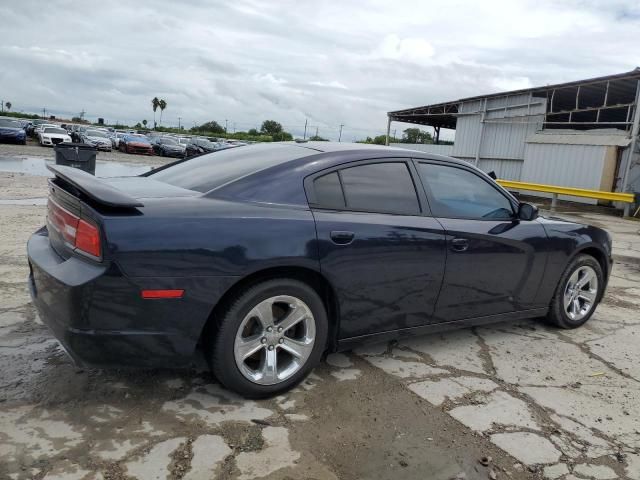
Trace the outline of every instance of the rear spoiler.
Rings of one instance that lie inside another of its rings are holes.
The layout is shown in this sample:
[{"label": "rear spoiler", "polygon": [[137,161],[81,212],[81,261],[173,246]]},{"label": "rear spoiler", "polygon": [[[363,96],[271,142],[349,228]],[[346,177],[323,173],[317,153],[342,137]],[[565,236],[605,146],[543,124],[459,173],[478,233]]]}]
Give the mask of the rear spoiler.
[{"label": "rear spoiler", "polygon": [[70,184],[91,199],[105,206],[131,208],[145,206],[139,200],[115,188],[92,175],[82,170],[68,166],[54,165],[47,165],[47,168],[55,174],[55,176]]}]

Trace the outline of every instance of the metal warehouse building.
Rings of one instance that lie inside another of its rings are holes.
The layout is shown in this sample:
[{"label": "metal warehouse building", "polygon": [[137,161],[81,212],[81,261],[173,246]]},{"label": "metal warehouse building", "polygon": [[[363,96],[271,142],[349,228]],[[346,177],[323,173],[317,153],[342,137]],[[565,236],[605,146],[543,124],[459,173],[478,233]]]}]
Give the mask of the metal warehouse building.
[{"label": "metal warehouse building", "polygon": [[[456,129],[454,146],[441,145],[422,145],[420,149],[450,155],[473,163],[485,171],[494,171],[500,179],[609,191],[629,191],[640,192],[640,168],[637,141],[640,115],[636,107],[640,90],[640,67],[630,72],[573,82],[461,99],[453,101],[388,112],[387,139],[393,121],[432,126],[437,144],[441,128]],[[564,199],[596,204],[596,200],[574,197],[560,197]]]}]

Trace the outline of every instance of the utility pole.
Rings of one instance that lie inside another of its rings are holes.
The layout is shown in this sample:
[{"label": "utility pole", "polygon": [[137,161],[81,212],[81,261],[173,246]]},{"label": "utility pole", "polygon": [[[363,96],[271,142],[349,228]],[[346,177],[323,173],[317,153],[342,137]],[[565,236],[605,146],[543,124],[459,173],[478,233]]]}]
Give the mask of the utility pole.
[{"label": "utility pole", "polygon": [[394,129],[393,134],[394,144],[396,141],[396,135],[397,129]]},{"label": "utility pole", "polygon": [[233,132],[235,135],[236,131],[236,124],[237,123],[233,122]]},{"label": "utility pole", "polygon": [[308,119],[305,119],[304,133],[303,138],[304,139],[306,139],[307,125]]},{"label": "utility pole", "polygon": [[228,121],[226,118],[225,121],[225,135],[227,132]]},{"label": "utility pole", "polygon": [[318,137],[318,126],[316,126],[316,132],[315,137]]},{"label": "utility pole", "polygon": [[339,140],[337,141],[341,142],[342,129],[343,129],[344,124],[341,124],[340,127],[339,136]]},{"label": "utility pole", "polygon": [[46,108],[43,107],[43,119],[46,119]]},{"label": "utility pole", "polygon": [[178,117],[179,123],[178,128],[180,131],[181,127],[181,117],[180,116]]},{"label": "utility pole", "polygon": [[0,100],[1,110],[2,114],[4,111],[4,101],[2,100]]}]

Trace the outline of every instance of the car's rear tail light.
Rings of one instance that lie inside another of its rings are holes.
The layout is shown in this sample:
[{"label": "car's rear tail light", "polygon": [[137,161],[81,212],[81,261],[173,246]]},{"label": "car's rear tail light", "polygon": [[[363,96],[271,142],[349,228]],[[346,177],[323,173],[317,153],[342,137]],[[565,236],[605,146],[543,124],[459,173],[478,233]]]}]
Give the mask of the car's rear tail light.
[{"label": "car's rear tail light", "polygon": [[75,242],[75,247],[96,257],[101,257],[101,246],[100,233],[97,227],[80,218],[77,228]]},{"label": "car's rear tail light", "polygon": [[76,249],[97,258],[101,258],[101,241],[99,229],[93,224],[86,220],[81,218],[70,212],[50,198],[48,199],[48,219],[50,223],[61,235],[65,241]]}]

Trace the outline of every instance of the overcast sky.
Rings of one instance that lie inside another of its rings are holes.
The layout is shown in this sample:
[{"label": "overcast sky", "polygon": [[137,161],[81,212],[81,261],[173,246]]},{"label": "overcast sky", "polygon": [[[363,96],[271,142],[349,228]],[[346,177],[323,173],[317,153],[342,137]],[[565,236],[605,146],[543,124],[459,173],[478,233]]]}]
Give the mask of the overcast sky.
[{"label": "overcast sky", "polygon": [[41,111],[70,116],[84,109],[89,119],[103,117],[108,121],[135,122],[154,119],[149,100],[156,95],[169,103],[162,120],[165,125],[177,125],[179,116],[187,127],[213,119],[239,131],[258,126],[266,119],[275,119],[300,136],[306,119],[321,135],[337,139],[339,124],[344,124],[343,141],[384,133],[387,111],[476,95],[623,72],[640,65],[640,3],[636,0],[540,0],[434,1],[344,0],[331,2],[230,0],[226,1],[37,1],[23,0],[0,3],[0,99],[12,102],[14,110]]}]

